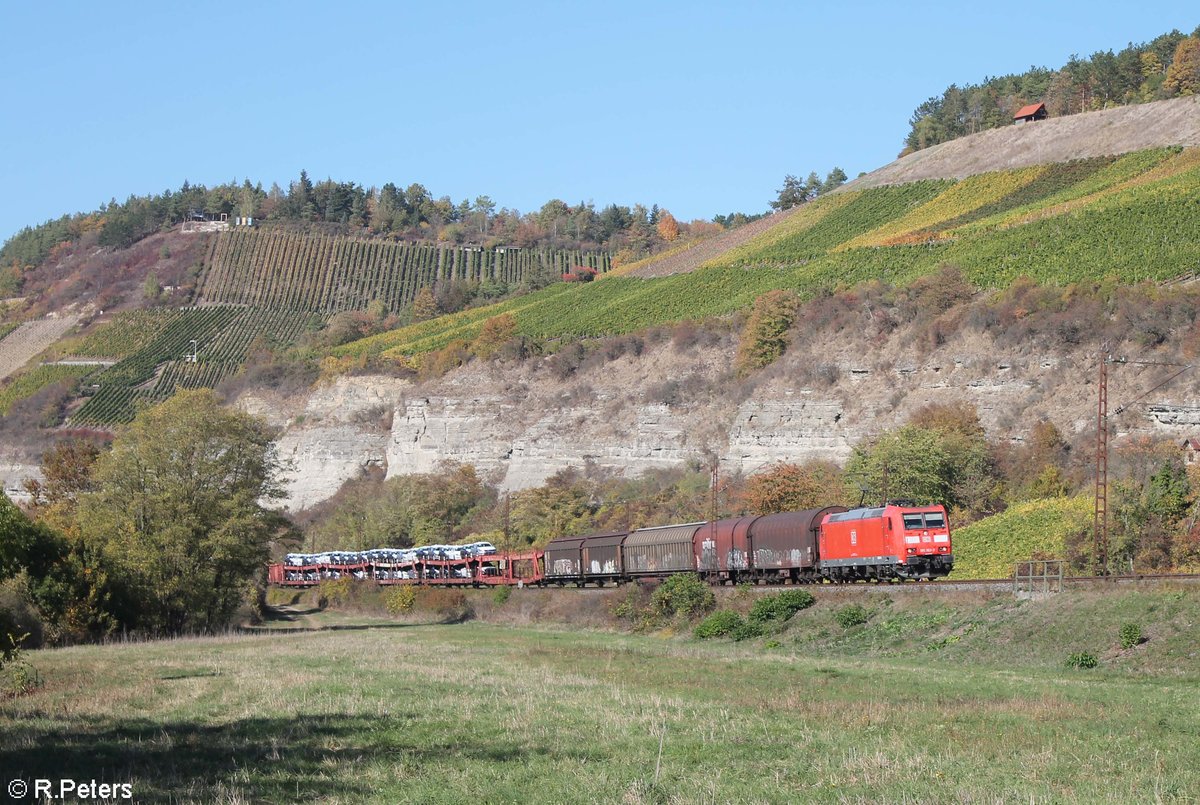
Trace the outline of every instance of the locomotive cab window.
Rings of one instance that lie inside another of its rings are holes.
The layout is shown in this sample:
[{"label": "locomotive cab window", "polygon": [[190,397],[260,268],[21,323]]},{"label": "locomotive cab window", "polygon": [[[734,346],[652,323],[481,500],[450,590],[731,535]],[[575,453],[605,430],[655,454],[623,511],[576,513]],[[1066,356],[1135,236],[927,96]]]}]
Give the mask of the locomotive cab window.
[{"label": "locomotive cab window", "polygon": [[921,513],[910,513],[903,515],[904,527],[909,530],[917,529],[921,529],[924,527]]},{"label": "locomotive cab window", "polygon": [[937,528],[935,529],[945,528],[945,520],[944,515],[940,512],[928,512],[924,515],[926,526],[929,528]]}]

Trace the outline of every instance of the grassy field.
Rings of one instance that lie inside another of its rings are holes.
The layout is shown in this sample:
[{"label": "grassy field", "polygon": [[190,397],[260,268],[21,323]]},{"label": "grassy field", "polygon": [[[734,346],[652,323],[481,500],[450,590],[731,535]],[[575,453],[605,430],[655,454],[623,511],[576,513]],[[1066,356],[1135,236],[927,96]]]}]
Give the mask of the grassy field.
[{"label": "grassy field", "polygon": [[[1199,591],[1184,588],[1102,595],[1068,593],[1046,601],[1015,601],[1007,596],[930,597],[923,593],[825,594],[772,641],[701,643],[679,631],[645,635],[501,623],[522,621],[539,592],[483,611],[494,622],[451,625],[407,623],[372,616],[298,611],[264,629],[226,637],[42,651],[31,655],[47,684],[36,694],[0,703],[0,768],[8,778],[68,777],[132,784],[137,801],[520,802],[1187,802],[1200,790]],[[1112,648],[1118,623],[1139,616],[1149,640],[1133,649]],[[1096,670],[1066,670],[1061,661],[1075,644],[1092,645],[1102,660]],[[838,627],[835,614],[850,601],[865,602],[867,623]],[[595,608],[602,594],[579,593]]]}]

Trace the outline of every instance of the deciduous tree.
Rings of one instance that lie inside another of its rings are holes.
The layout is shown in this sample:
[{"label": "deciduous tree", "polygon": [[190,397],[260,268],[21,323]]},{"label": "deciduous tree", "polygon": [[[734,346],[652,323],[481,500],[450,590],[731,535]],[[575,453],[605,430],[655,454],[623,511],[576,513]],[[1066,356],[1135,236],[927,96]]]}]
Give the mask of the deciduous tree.
[{"label": "deciduous tree", "polygon": [[752,513],[763,514],[811,509],[841,502],[845,496],[842,474],[836,465],[826,462],[813,462],[802,465],[781,462],[751,476],[746,482],[742,497],[746,509]]},{"label": "deciduous tree", "polygon": [[738,372],[743,376],[768,365],[780,357],[786,349],[788,341],[788,332],[792,325],[798,304],[797,296],[792,291],[776,290],[767,293],[757,298],[740,338],[736,361]]},{"label": "deciduous tree", "polygon": [[1200,92],[1200,38],[1192,36],[1181,40],[1177,46],[1170,66],[1167,71],[1163,86],[1170,94],[1182,96],[1193,95]]},{"label": "deciduous tree", "polygon": [[214,391],[189,389],[141,413],[114,439],[111,450],[97,461],[93,476],[97,489],[82,496],[78,508],[81,531],[103,548],[139,605],[137,627],[163,633],[213,629],[225,625],[245,595],[249,580],[260,571],[267,557],[268,543],[282,529],[282,519],[261,504],[282,495],[275,482],[279,469],[267,427],[246,413],[223,409]]}]

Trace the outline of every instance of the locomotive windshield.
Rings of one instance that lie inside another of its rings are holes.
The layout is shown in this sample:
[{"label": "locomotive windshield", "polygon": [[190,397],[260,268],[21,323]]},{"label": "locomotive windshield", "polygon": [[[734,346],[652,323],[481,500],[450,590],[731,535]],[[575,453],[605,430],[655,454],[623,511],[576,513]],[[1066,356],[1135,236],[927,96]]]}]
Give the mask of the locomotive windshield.
[{"label": "locomotive windshield", "polygon": [[945,528],[945,518],[943,512],[926,512],[924,513],[917,512],[903,514],[903,519],[905,530],[932,529],[938,529]]}]

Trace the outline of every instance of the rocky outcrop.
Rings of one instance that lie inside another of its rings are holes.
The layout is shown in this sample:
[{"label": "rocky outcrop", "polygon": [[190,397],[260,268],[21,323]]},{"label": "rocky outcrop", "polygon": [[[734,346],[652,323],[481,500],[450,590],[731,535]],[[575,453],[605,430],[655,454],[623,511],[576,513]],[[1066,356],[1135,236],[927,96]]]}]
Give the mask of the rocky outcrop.
[{"label": "rocky outcrop", "polygon": [[[757,378],[742,382],[726,372],[733,345],[678,351],[667,343],[562,380],[553,376],[547,363],[535,361],[508,367],[477,362],[426,384],[386,377],[343,378],[296,401],[247,396],[240,403],[248,410],[267,415],[285,428],[278,442],[280,456],[290,463],[287,508],[306,508],[332,495],[343,482],[375,467],[390,476],[433,471],[443,461],[468,463],[504,490],[536,486],[562,468],[592,466],[628,474],[719,459],[723,474],[752,473],[775,461],[847,460],[856,444],[901,425],[918,409],[933,402],[967,401],[976,407],[990,438],[1020,441],[1039,420],[1048,420],[1086,444],[1095,422],[1095,356],[1083,350],[1053,355],[1029,351],[1005,354],[983,336],[965,336],[951,346],[916,355],[910,337],[902,332],[873,347],[833,338],[786,357]],[[1200,428],[1200,379],[1176,380],[1170,390],[1117,415],[1118,396],[1155,385],[1152,369],[1129,368],[1113,390],[1113,438],[1134,434],[1184,438]]]}]

